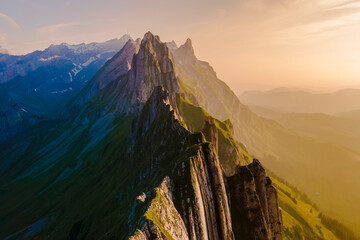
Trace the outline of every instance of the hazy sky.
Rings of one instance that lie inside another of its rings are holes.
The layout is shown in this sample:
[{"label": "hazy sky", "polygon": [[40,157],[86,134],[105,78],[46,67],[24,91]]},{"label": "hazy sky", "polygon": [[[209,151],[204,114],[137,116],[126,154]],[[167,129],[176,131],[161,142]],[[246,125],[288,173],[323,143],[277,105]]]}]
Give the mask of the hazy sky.
[{"label": "hazy sky", "polygon": [[163,41],[175,40],[180,45],[188,36],[192,39],[198,58],[210,62],[217,72],[219,77],[230,85],[236,93],[250,89],[267,89],[280,86],[297,87],[310,87],[316,89],[332,90],[345,87],[360,87],[360,0],[191,0],[150,0],[135,0],[129,1],[110,0],[0,0],[0,45],[14,54],[23,54],[38,49],[43,49],[52,43],[57,44],[63,42],[76,43],[108,40],[128,33],[135,39],[149,30],[160,36]]}]

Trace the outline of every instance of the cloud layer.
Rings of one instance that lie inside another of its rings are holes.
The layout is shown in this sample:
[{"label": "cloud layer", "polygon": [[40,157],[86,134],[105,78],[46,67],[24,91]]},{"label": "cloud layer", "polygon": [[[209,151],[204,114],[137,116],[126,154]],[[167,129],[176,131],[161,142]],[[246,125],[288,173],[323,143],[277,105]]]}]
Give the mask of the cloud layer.
[{"label": "cloud layer", "polygon": [[38,32],[41,33],[53,33],[61,29],[64,29],[70,27],[79,26],[89,24],[86,22],[67,22],[69,23],[64,23],[51,25],[45,26],[38,29]]},{"label": "cloud layer", "polygon": [[12,28],[16,29],[20,29],[20,25],[13,19],[7,15],[3,13],[0,12],[0,18],[2,18],[6,20],[10,25]]}]

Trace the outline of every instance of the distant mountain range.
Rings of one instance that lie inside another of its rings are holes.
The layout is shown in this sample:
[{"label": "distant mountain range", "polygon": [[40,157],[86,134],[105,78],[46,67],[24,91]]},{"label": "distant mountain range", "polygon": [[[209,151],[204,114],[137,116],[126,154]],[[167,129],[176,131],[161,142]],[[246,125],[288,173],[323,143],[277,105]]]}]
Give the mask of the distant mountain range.
[{"label": "distant mountain range", "polygon": [[[265,134],[271,128],[263,128],[262,137],[268,139],[265,143],[272,145],[269,150],[278,149],[268,155],[263,155],[262,159],[265,165],[304,191],[323,208],[327,207],[328,212],[350,225],[355,229],[359,229],[357,214],[360,210],[354,208],[355,202],[350,203],[348,199],[360,199],[360,195],[353,191],[354,187],[359,188],[360,182],[355,180],[355,176],[360,174],[360,147],[359,110],[342,112],[346,109],[358,109],[359,100],[357,100],[359,89],[346,89],[335,93],[323,94],[315,94],[302,91],[296,91],[280,88],[265,93],[257,92],[243,94],[239,97],[249,104],[249,108],[258,115],[269,120],[273,120],[274,126],[278,125],[278,130],[272,131],[270,135]],[[286,152],[290,153],[286,164],[277,161],[285,157],[280,155],[281,152],[286,154]],[[351,197],[344,201],[335,194],[339,191]],[[302,180],[294,176],[300,171],[305,176]],[[256,156],[260,156],[266,152],[264,147]],[[324,103],[324,99],[328,99],[328,103]],[[335,108],[331,105],[336,101]],[[316,113],[309,113],[310,109]],[[338,212],[334,209],[343,209]],[[287,169],[282,169],[288,164]],[[331,180],[336,176],[336,181]],[[299,171],[300,165],[303,170]],[[312,189],[313,193],[307,192]]]},{"label": "distant mountain range", "polygon": [[360,154],[360,127],[359,122],[360,116],[360,112],[350,112],[342,113],[336,116],[319,113],[303,113],[283,112],[279,112],[259,106],[251,106],[250,109],[258,115],[268,119],[274,120],[283,126],[293,130],[302,135],[307,136],[325,142],[329,142],[337,146],[342,146],[350,150]]},{"label": "distant mountain range", "polygon": [[[127,34],[119,39],[115,39],[102,43],[96,43],[73,45],[66,44],[56,45],[52,45],[43,51],[38,51],[22,56],[4,55],[0,55],[0,84],[0,97],[1,101],[0,106],[0,140],[8,137],[29,125],[36,123],[39,119],[57,116],[59,106],[76,93],[89,81],[98,70],[121,49],[130,38]],[[56,109],[53,105],[57,105]]]},{"label": "distant mountain range", "polygon": [[8,51],[0,46],[0,54],[8,54]]},{"label": "distant mountain range", "polygon": [[[359,221],[358,213],[360,196],[356,190],[360,185],[358,179],[359,155],[345,149],[298,133],[272,120],[259,116],[241,102],[228,86],[218,78],[209,63],[197,59],[190,38],[178,48],[174,42],[165,43],[148,31],[141,40],[128,39],[117,52],[102,49],[91,52],[97,44],[70,46],[66,44],[51,47],[50,55],[39,51],[35,65],[19,61],[7,62],[3,68],[3,76],[15,76],[0,85],[2,138],[0,144],[0,239],[129,239],[133,240],[168,239],[267,239],[302,239],[356,239],[353,232],[339,222],[324,215],[323,210],[355,229]],[[269,178],[262,164],[272,171]],[[42,61],[44,65],[31,69]],[[291,185],[299,187],[306,195]],[[319,207],[310,201],[307,194]],[[60,89],[71,89],[60,93]]]},{"label": "distant mountain range", "polygon": [[256,91],[250,91],[242,93],[239,97],[242,102],[248,105],[255,106],[263,106],[278,111],[305,113],[317,113],[334,114],[342,112],[358,110],[360,109],[360,89],[345,89],[332,93],[317,94],[304,91],[300,91],[283,88],[278,88],[266,92]]}]

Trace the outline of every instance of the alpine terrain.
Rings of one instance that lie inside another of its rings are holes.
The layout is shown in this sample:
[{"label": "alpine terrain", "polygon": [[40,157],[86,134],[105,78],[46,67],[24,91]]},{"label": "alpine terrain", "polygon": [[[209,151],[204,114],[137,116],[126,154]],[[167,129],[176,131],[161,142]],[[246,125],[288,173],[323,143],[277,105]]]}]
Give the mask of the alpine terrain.
[{"label": "alpine terrain", "polygon": [[[6,82],[0,85],[1,96],[0,177],[0,238],[5,240],[16,239],[169,239],[179,240],[192,239],[262,239],[266,240],[297,239],[355,239],[353,233],[344,226],[326,215],[299,190],[286,182],[282,171],[265,171],[262,162],[252,156],[267,156],[272,146],[282,143],[267,142],[279,132],[285,136],[294,136],[271,121],[257,116],[246,106],[242,104],[225,83],[219,80],[209,64],[197,59],[190,39],[178,48],[175,43],[165,43],[148,31],[142,39],[134,40],[129,37],[115,54],[106,47],[88,54],[86,49],[96,45],[52,46],[43,52],[32,53],[40,57],[36,64],[19,64],[29,55],[18,57],[23,59],[4,64],[0,72],[1,81]],[[74,92],[66,96],[50,98],[52,92],[70,88],[69,82],[74,81],[75,71],[77,76],[84,74]],[[97,68],[86,68],[98,60]],[[49,97],[51,105],[41,105]],[[52,89],[55,83],[59,83],[59,90]],[[9,59],[16,58],[10,55],[0,55]],[[280,151],[279,156],[287,155]]]}]

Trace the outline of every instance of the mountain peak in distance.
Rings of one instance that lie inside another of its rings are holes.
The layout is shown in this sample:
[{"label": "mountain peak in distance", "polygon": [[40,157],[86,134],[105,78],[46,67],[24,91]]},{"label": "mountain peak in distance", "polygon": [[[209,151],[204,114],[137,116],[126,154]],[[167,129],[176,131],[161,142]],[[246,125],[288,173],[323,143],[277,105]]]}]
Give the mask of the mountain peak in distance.
[{"label": "mountain peak in distance", "polygon": [[195,62],[197,60],[193,47],[192,42],[190,38],[188,38],[185,43],[178,48],[176,49],[172,49],[173,53],[175,58],[180,59],[183,61],[191,63],[191,62]]}]

